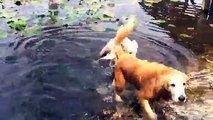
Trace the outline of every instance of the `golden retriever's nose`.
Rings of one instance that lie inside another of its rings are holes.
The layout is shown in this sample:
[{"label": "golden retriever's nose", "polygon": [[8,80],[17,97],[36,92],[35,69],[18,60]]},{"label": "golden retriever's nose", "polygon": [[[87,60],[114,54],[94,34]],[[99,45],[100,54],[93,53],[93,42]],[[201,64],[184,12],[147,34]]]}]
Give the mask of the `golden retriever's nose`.
[{"label": "golden retriever's nose", "polygon": [[178,97],[179,101],[183,102],[185,100],[185,96],[181,95],[182,96]]}]

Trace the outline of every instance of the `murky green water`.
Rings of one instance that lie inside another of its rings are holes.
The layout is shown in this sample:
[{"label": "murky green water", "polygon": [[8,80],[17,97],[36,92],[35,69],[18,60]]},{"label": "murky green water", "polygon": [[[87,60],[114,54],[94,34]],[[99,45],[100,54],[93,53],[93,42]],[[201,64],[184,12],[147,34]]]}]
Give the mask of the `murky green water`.
[{"label": "murky green water", "polygon": [[[114,37],[117,27],[121,25],[129,15],[136,15],[138,21],[138,25],[136,29],[130,36],[131,39],[135,39],[139,44],[139,50],[138,57],[142,59],[146,59],[159,62],[183,71],[190,71],[199,68],[199,58],[202,54],[210,51],[212,43],[210,35],[213,33],[212,20],[206,20],[204,15],[201,13],[194,17],[184,14],[186,9],[192,8],[189,6],[179,6],[184,3],[172,2],[162,2],[155,4],[151,8],[133,1],[132,2],[125,0],[121,2],[107,0],[94,2],[95,1],[65,1],[58,6],[53,4],[48,6],[48,0],[39,0],[41,1],[21,2],[23,5],[15,5],[14,2],[6,1],[0,3],[0,25],[1,23],[0,32],[0,93],[0,120],[36,120],[41,119],[56,120],[79,119],[86,116],[95,119],[103,119],[102,110],[114,108],[114,102],[106,102],[105,98],[111,96],[113,92],[111,87],[112,75],[112,69],[108,67],[108,62],[96,62],[100,50],[108,40]],[[205,46],[210,46],[206,51]]]}]

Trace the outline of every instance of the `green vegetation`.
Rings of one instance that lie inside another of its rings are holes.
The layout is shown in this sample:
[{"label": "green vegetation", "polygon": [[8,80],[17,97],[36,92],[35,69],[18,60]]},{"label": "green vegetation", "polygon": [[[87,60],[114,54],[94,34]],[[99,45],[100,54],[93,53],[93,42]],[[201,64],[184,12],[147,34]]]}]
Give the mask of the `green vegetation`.
[{"label": "green vegetation", "polygon": [[181,34],[180,33],[180,37],[188,38],[192,38],[193,37],[187,34],[183,34],[185,33]]},{"label": "green vegetation", "polygon": [[168,24],[168,27],[174,27],[172,28],[177,27],[173,24]]},{"label": "green vegetation", "polygon": [[196,28],[192,27],[187,27],[187,30],[194,30]]},{"label": "green vegetation", "polygon": [[153,20],[151,21],[157,24],[162,24],[166,23],[166,21],[162,19],[157,19],[159,20]]},{"label": "green vegetation", "polygon": [[27,22],[26,24],[26,20],[22,19],[13,19],[11,20],[10,20],[6,23],[8,24],[10,28],[20,31],[25,29]]},{"label": "green vegetation", "polygon": [[[26,36],[42,34],[41,29],[39,26],[42,26],[47,24],[64,25],[64,24],[68,25],[72,25],[78,23],[82,21],[89,23],[96,23],[100,21],[109,21],[116,20],[115,16],[109,10],[108,12],[108,8],[111,8],[115,6],[115,4],[109,1],[104,1],[104,2],[97,0],[81,0],[71,1],[71,3],[78,2],[79,2],[79,5],[75,6],[70,5],[67,0],[62,0],[59,4],[58,2],[58,7],[59,8],[55,9],[50,8],[45,11],[49,11],[49,15],[43,14],[42,13],[39,15],[35,14],[31,16],[23,16],[18,10],[12,11],[8,11],[7,6],[0,12],[0,18],[4,19],[8,26],[11,30],[20,31],[22,31],[17,33]],[[22,5],[26,3],[40,3],[43,1],[41,0],[18,0],[14,1],[10,0],[15,4]],[[99,31],[104,31],[105,29],[106,28],[101,28],[101,26],[95,26],[91,29]],[[4,38],[7,37],[7,33],[2,31],[0,31],[0,38]],[[64,10],[63,15],[58,15],[59,13],[58,9]]]},{"label": "green vegetation", "polygon": [[29,28],[22,31],[21,34],[25,36],[39,35],[41,35],[42,34],[41,27],[37,25],[30,27]]}]

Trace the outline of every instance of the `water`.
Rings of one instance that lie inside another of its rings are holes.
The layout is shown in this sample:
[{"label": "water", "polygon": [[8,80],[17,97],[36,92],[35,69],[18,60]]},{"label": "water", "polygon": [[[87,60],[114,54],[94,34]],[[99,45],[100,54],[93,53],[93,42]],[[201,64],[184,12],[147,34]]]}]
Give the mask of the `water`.
[{"label": "water", "polygon": [[[115,14],[119,21],[103,21],[96,23],[92,23],[86,24],[87,15],[80,16],[69,26],[71,19],[63,19],[68,13],[62,8],[58,8],[58,14],[56,19],[49,17],[47,0],[45,0],[40,3],[32,4],[27,3],[20,6],[16,6],[11,2],[1,3],[8,6],[8,10],[18,10],[18,16],[27,18],[28,27],[39,23],[41,34],[24,35],[12,30],[6,25],[2,25],[1,30],[11,33],[4,40],[0,41],[0,112],[0,120],[41,120],[39,119],[59,120],[78,119],[86,117],[94,119],[104,119],[102,112],[105,109],[114,109],[114,102],[105,102],[106,97],[111,97],[112,93],[112,70],[108,65],[108,61],[97,62],[99,52],[109,39],[114,38],[117,27],[123,21],[122,17],[134,14],[137,16],[139,23],[135,31],[130,35],[130,39],[135,39],[139,44],[139,50],[138,57],[142,59],[147,59],[151,61],[156,61],[183,71],[188,71],[198,68],[198,59],[196,55],[200,53],[195,50],[193,41],[200,41],[199,37],[194,37],[198,40],[189,41],[186,37],[185,41],[175,38],[173,33],[180,34],[176,31],[172,30],[164,25],[159,25],[150,21],[155,18],[159,19],[158,13],[157,15],[147,8],[139,5],[139,4],[126,1],[120,2],[114,1],[115,7],[110,8],[109,11]],[[98,26],[105,29],[105,31],[94,31],[93,26]],[[74,5],[78,6],[77,2],[68,2],[68,5]],[[0,17],[0,23],[5,23],[6,19]],[[203,44],[199,44],[199,50]],[[177,26],[178,30],[182,30]],[[158,10],[164,10],[160,8]]]}]

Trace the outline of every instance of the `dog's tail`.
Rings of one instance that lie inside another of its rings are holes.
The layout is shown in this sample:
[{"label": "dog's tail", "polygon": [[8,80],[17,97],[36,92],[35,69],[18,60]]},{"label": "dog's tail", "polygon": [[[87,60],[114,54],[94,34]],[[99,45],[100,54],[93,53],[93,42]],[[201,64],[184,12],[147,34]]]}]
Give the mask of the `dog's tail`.
[{"label": "dog's tail", "polygon": [[116,45],[121,45],[121,44],[126,37],[128,37],[128,35],[132,32],[134,28],[134,24],[135,20],[134,18],[130,18],[128,22],[126,22],[128,23],[120,27],[116,34],[115,40],[116,39],[115,41]]},{"label": "dog's tail", "polygon": [[124,39],[128,37],[129,34],[133,31],[134,27],[135,18],[134,17],[130,18],[126,25],[120,27],[116,34],[115,41],[115,53],[117,60],[121,54],[125,53],[123,50],[122,45],[121,47],[121,43],[125,40]]}]

